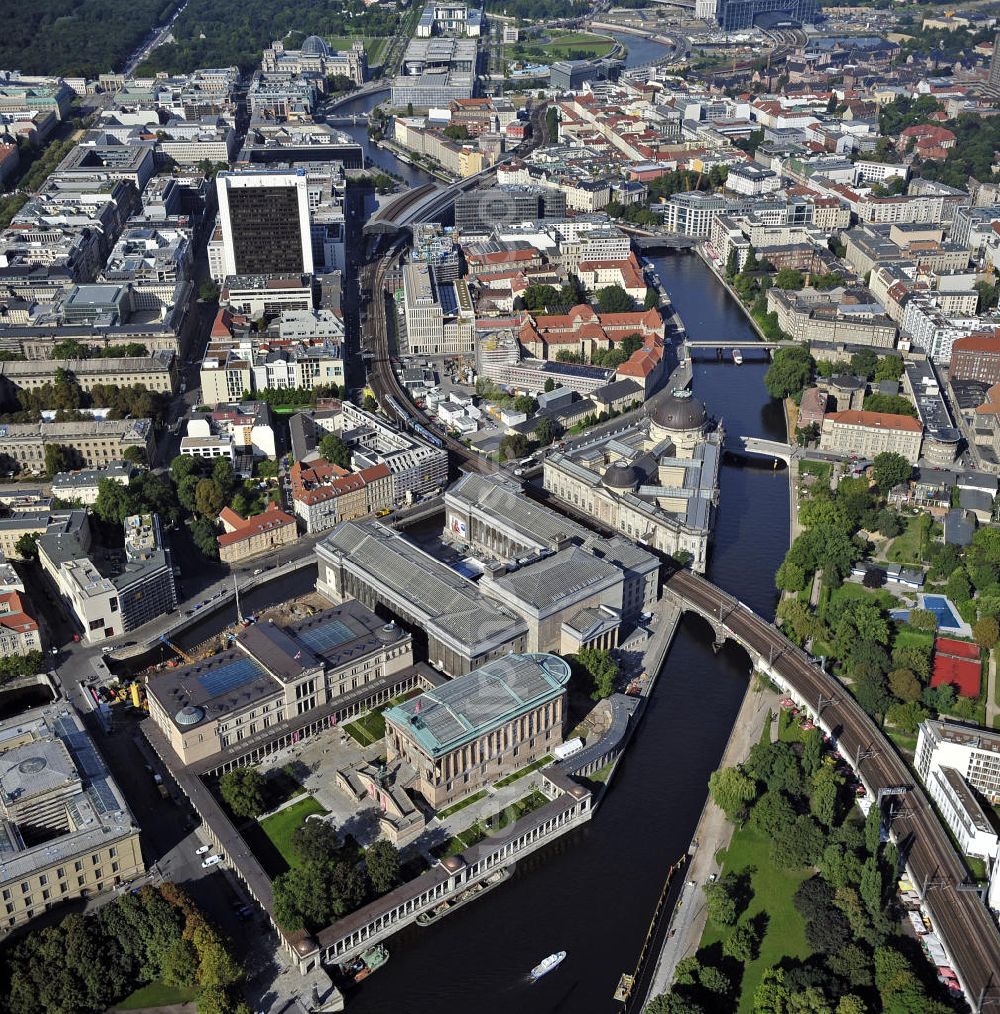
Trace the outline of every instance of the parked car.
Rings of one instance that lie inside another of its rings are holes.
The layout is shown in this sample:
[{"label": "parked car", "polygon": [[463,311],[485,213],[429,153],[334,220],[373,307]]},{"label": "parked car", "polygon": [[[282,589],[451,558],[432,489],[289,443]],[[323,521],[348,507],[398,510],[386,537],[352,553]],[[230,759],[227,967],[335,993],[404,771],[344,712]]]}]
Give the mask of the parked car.
[{"label": "parked car", "polygon": [[195,855],[203,855],[209,852],[212,846],[209,844],[205,844],[200,847],[195,851]]},{"label": "parked car", "polygon": [[208,868],[223,862],[223,856],[219,854],[215,854],[207,857],[201,864],[203,868]]}]

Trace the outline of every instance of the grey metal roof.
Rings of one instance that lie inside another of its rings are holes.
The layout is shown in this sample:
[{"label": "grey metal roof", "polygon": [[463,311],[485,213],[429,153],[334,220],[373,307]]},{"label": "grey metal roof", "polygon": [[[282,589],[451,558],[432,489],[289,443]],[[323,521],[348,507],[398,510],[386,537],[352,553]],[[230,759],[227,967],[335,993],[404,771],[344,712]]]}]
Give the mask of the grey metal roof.
[{"label": "grey metal roof", "polygon": [[429,628],[435,628],[463,645],[471,645],[506,635],[513,637],[524,628],[524,623],[481,595],[475,585],[395,532],[377,523],[348,521],[340,523],[320,545],[320,550],[339,555],[348,569],[364,574],[374,587],[388,591],[408,613],[414,614]]},{"label": "grey metal roof", "polygon": [[619,579],[621,571],[612,564],[576,546],[572,546],[553,556],[544,558],[500,578],[495,582],[499,587],[507,589],[519,599],[538,609],[557,604],[586,590],[591,590]]}]

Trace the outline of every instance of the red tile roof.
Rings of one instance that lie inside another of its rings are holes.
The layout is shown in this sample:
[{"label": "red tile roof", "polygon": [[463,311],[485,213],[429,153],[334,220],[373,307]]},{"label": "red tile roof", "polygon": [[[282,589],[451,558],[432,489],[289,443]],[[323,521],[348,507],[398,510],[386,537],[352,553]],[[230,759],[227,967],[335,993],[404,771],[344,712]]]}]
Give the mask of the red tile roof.
[{"label": "red tile roof", "polygon": [[849,410],[831,414],[826,417],[837,423],[849,425],[858,425],[871,428],[888,429],[915,432],[922,432],[923,427],[919,421],[909,416],[860,410]]},{"label": "red tile roof", "polygon": [[[239,526],[235,531],[218,536],[217,541],[220,547],[228,546],[250,538],[268,531],[279,529],[288,525],[295,526],[295,519],[272,503],[264,512],[247,519],[243,519],[233,511],[229,512],[239,521]],[[224,507],[224,511],[231,510]]]}]

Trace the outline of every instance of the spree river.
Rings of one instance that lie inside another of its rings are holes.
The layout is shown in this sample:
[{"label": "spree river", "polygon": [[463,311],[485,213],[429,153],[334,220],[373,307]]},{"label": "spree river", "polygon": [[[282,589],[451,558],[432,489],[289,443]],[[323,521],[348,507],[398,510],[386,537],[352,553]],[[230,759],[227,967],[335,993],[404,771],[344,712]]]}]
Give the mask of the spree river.
[{"label": "spree river", "polygon": [[[589,824],[522,862],[512,880],[429,928],[409,927],[390,940],[391,961],[348,998],[351,1014],[439,1014],[469,1010],[481,1014],[620,1013],[611,996],[622,972],[633,970],[669,866],[686,851],[706,797],[707,776],[716,767],[747,685],[749,662],[740,649],[730,646],[715,655],[707,625],[691,616],[680,627],[639,730],[620,765],[603,805]],[[722,470],[721,501],[708,576],[769,617],[776,599],[772,578],[788,544],[787,473],[728,459]],[[764,359],[744,362],[696,362],[693,389],[725,426],[730,444],[742,434],[781,438],[784,429],[780,404],[768,399],[763,385]],[[753,337],[742,313],[696,255],[679,254],[654,261],[692,337]],[[560,949],[569,955],[558,971],[531,986],[526,974],[541,958]]]}]

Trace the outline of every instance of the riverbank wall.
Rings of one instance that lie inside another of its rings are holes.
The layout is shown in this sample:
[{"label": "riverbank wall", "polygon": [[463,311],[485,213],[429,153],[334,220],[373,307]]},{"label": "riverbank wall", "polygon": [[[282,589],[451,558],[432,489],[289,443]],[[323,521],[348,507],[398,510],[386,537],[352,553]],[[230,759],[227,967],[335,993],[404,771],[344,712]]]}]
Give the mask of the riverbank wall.
[{"label": "riverbank wall", "polygon": [[742,311],[750,325],[762,341],[768,341],[767,337],[752,316],[749,310],[736,291],[706,252],[703,243],[694,248],[697,254],[712,272],[716,279],[720,282]]}]

